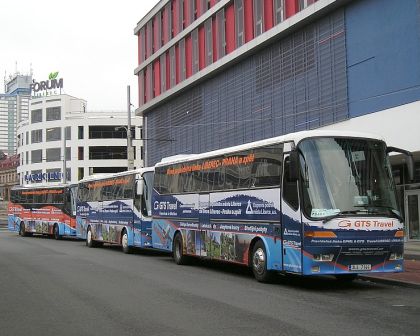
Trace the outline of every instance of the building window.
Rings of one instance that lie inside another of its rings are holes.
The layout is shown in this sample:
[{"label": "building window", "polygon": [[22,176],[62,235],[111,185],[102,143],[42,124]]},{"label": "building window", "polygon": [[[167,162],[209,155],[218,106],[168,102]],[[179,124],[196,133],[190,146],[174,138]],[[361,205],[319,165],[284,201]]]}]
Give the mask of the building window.
[{"label": "building window", "polygon": [[50,149],[46,149],[46,162],[50,162],[61,161],[61,148],[48,148]]},{"label": "building window", "polygon": [[78,167],[78,180],[80,180],[84,178],[84,167]]},{"label": "building window", "polygon": [[31,133],[31,142],[32,144],[37,143],[41,143],[43,141],[42,138],[42,129],[37,129],[39,130],[32,130]]},{"label": "building window", "polygon": [[78,147],[78,160],[84,160],[84,147]]},{"label": "building window", "polygon": [[243,0],[236,0],[234,1],[235,9],[235,15],[236,35],[236,46],[239,47],[243,45],[245,40],[244,29],[244,7]]},{"label": "building window", "polygon": [[46,109],[46,121],[50,121],[61,120],[61,107],[50,107]]},{"label": "building window", "polygon": [[194,29],[191,34],[192,42],[192,73],[194,74],[198,72],[199,70],[199,48],[198,33],[198,29]]},{"label": "building window", "polygon": [[[48,174],[54,174],[52,175],[48,175],[48,181],[57,181],[56,176],[61,176],[61,169],[57,168],[53,168],[51,169],[47,169],[46,172]],[[50,176],[53,178],[50,179]],[[51,176],[55,176],[53,177]]]},{"label": "building window", "polygon": [[145,30],[143,27],[140,31],[140,63],[144,62],[146,57],[146,51],[145,46],[146,48],[145,37]]},{"label": "building window", "polygon": [[144,84],[144,71],[140,71],[138,75],[139,93],[139,105],[141,106],[143,105],[145,101],[144,96],[145,98],[145,94],[144,89],[145,89]]},{"label": "building window", "polygon": [[274,0],[274,23],[277,24],[278,24],[284,21],[284,0]]},{"label": "building window", "polygon": [[34,123],[42,122],[42,109],[39,109],[31,111],[31,121],[32,125]]},{"label": "building window", "polygon": [[71,128],[72,127],[68,126],[66,127],[65,128],[65,139],[67,140],[71,140]]},{"label": "building window", "polygon": [[171,12],[172,14],[171,6],[171,2],[169,2],[166,6],[167,20],[166,31],[168,37],[168,41],[171,40],[172,36],[172,17]]},{"label": "building window", "polygon": [[253,1],[254,15],[254,35],[255,37],[261,35],[263,32],[263,4],[261,0],[255,0]]},{"label": "building window", "polygon": [[181,39],[179,43],[180,62],[180,81],[182,81],[186,79],[186,65],[185,46],[185,39]]},{"label": "building window", "polygon": [[[42,170],[32,170],[31,173],[31,175],[35,175],[40,176],[38,175],[42,174]],[[42,179],[40,178],[35,180],[31,183],[42,183]]]},{"label": "building window", "polygon": [[196,4],[196,0],[186,0],[189,1],[189,22],[190,24],[195,21],[197,13]]},{"label": "building window", "polygon": [[55,128],[50,128],[46,129],[46,142],[53,141],[61,140],[61,127],[57,127]]},{"label": "building window", "polygon": [[226,55],[226,46],[225,25],[225,14],[224,9],[222,9],[216,14],[217,34],[217,54],[218,52],[217,59],[219,59]]},{"label": "building window", "polygon": [[169,51],[170,63],[170,84],[171,88],[175,86],[176,84],[176,62],[175,51],[175,47],[171,47]]},{"label": "building window", "polygon": [[29,143],[29,131],[27,131],[26,134],[26,145],[30,144]]},{"label": "building window", "polygon": [[84,139],[84,131],[83,126],[78,126],[78,139]]},{"label": "building window", "polygon": [[213,52],[212,33],[212,20],[211,18],[204,22],[205,36],[205,44],[206,62],[206,66],[207,66],[213,63]]},{"label": "building window", "polygon": [[29,164],[29,152],[26,152],[25,154],[26,160],[26,164]]},{"label": "building window", "polygon": [[166,91],[166,53],[163,53],[160,57],[160,73],[161,91],[162,93]]},{"label": "building window", "polygon": [[160,49],[162,45],[162,24],[161,13],[157,14],[155,24],[157,25],[155,28],[155,32],[157,36],[154,36],[154,37],[156,43],[154,52]]},{"label": "building window", "polygon": [[42,161],[42,151],[40,148],[39,150],[35,150],[31,151],[31,156],[32,162],[30,163],[41,163]]},{"label": "building window", "polygon": [[308,0],[298,0],[298,10],[300,11],[307,7],[308,6],[310,1]]},{"label": "building window", "polygon": [[183,11],[184,4],[184,0],[179,0],[178,3],[179,7],[178,8],[178,32],[181,32],[183,30],[184,26],[184,9]]}]

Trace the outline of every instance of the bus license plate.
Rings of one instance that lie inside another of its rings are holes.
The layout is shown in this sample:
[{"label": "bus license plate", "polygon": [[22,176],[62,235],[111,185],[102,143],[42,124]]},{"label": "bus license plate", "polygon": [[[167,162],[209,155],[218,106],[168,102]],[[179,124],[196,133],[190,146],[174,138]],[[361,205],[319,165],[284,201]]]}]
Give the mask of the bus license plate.
[{"label": "bus license plate", "polygon": [[370,271],[371,269],[371,264],[357,264],[353,265],[350,265],[350,271]]}]

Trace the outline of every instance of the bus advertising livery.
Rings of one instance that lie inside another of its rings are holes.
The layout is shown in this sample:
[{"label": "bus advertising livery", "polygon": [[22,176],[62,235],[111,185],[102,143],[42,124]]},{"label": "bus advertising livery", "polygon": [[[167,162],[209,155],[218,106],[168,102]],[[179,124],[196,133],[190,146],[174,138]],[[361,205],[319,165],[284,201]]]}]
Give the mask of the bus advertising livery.
[{"label": "bus advertising livery", "polygon": [[167,158],[156,165],[152,205],[153,220],[152,233],[154,247],[173,252],[176,263],[183,264],[192,256],[221,260],[250,266],[258,281],[269,281],[274,270],[304,275],[330,274],[342,279],[352,279],[359,273],[382,272],[401,272],[403,268],[403,222],[397,202],[394,183],[388,157],[390,151],[400,152],[410,158],[410,153],[394,148],[390,148],[380,139],[355,133],[316,131],[307,131],[202,154]]}]

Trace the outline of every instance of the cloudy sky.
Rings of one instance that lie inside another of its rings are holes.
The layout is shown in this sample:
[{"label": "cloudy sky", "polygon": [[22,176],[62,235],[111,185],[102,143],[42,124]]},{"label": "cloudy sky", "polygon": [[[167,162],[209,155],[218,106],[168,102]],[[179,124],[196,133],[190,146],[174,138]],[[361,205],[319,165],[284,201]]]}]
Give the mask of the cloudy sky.
[{"label": "cloudy sky", "polygon": [[48,79],[49,72],[59,71],[59,77],[64,79],[64,89],[67,94],[87,100],[89,111],[105,111],[126,110],[126,86],[131,85],[131,101],[134,106],[138,107],[137,82],[133,72],[137,65],[137,40],[133,30],[142,17],[157,4],[158,0],[67,0],[63,1],[51,0],[26,0],[12,1],[1,0],[0,5],[0,66],[1,82],[0,93],[4,93],[4,76],[15,73],[16,69],[23,74],[29,73],[32,65],[34,79],[39,81]]}]

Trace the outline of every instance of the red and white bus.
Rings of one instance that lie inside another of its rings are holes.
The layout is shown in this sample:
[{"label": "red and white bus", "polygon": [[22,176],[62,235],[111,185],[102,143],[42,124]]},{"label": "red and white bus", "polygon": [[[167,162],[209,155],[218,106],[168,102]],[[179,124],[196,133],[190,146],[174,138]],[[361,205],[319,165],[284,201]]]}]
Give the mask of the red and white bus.
[{"label": "red and white bus", "polygon": [[34,234],[52,235],[55,239],[59,239],[63,236],[76,236],[76,223],[75,219],[76,211],[76,205],[77,185],[62,184],[60,185],[20,186],[12,188],[10,192],[8,211],[8,227],[10,231],[18,232],[22,236],[26,236]]}]

